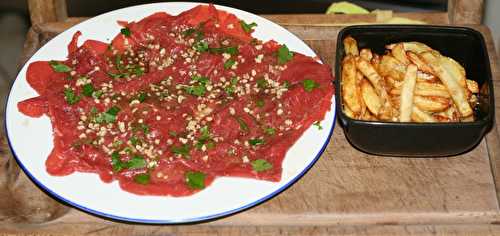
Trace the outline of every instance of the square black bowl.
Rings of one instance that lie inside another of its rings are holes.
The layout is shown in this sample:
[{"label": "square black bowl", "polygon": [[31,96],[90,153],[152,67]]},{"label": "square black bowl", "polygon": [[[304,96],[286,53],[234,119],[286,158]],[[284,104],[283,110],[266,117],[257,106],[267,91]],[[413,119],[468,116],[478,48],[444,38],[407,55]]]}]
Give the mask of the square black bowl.
[{"label": "square black bowl", "polygon": [[[352,145],[362,151],[373,154],[388,156],[415,157],[438,157],[455,155],[469,151],[479,143],[484,135],[491,129],[494,121],[494,97],[489,58],[484,39],[479,32],[469,28],[460,27],[416,25],[367,25],[365,26],[353,26],[347,27],[340,31],[337,40],[335,72],[336,78],[336,104],[338,117],[347,138]],[[467,78],[477,81],[480,89],[479,98],[479,104],[475,110],[476,121],[459,123],[455,122],[451,123],[377,122],[357,120],[349,118],[342,109],[341,80],[341,62],[345,55],[343,43],[343,38],[350,36],[357,40],[359,49],[368,48],[380,55],[384,54],[386,44],[408,41],[417,41],[425,44],[460,63],[465,68]]]}]

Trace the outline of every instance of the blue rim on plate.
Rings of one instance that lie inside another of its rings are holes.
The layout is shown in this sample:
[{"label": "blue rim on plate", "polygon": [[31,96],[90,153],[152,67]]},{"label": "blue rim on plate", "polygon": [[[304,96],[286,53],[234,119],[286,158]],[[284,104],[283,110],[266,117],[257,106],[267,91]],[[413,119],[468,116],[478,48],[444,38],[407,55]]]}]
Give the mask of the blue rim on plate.
[{"label": "blue rim on plate", "polygon": [[[329,133],[320,150],[316,153],[315,158],[311,160],[305,168],[297,175],[282,186],[274,191],[255,201],[239,207],[219,213],[190,218],[175,220],[157,220],[138,218],[132,218],[114,215],[92,209],[81,204],[78,204],[66,198],[61,196],[39,181],[21,162],[12,145],[7,124],[9,114],[6,108],[4,125],[8,144],[17,163],[30,179],[33,182],[44,191],[56,199],[71,206],[88,213],[98,216],[120,221],[149,224],[180,224],[202,222],[216,219],[234,214],[248,209],[264,202],[274,197],[288,188],[295,183],[306,174],[319,159],[325,150],[331,139],[336,123],[336,117],[335,96],[332,94],[332,105],[334,108],[329,112],[333,112],[333,119]],[[11,92],[9,92],[5,105],[9,104]],[[223,6],[215,5],[217,7],[221,7],[233,9],[238,11],[242,10]],[[125,8],[116,10],[115,11],[136,7],[138,6],[135,6]],[[84,21],[72,27],[72,28],[86,22]],[[14,83],[13,83],[9,91],[13,89]]]}]

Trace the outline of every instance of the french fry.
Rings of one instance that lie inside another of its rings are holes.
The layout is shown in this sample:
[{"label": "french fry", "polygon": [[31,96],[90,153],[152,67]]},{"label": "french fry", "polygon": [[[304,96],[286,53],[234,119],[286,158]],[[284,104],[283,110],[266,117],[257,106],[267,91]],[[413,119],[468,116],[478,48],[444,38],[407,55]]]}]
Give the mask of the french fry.
[{"label": "french fry", "polygon": [[354,63],[354,59],[351,57],[347,57],[344,61],[342,68],[342,93],[345,103],[349,108],[355,115],[359,115],[361,112],[361,102],[360,96],[358,92],[357,85],[357,80],[356,76],[357,74],[356,67]]},{"label": "french fry", "polygon": [[364,77],[361,72],[357,71],[356,72],[356,80],[357,90],[358,98],[360,102],[361,108],[361,114],[360,116],[365,113],[366,113],[367,108],[366,105],[363,100],[361,96],[361,84],[364,79]]},{"label": "french fry", "polygon": [[[417,53],[422,53],[428,51],[432,51],[434,50],[425,44],[418,42],[403,42],[403,47],[405,51],[409,51],[419,54]],[[391,44],[386,46],[387,49],[391,50],[398,44]]]},{"label": "french fry", "polygon": [[431,75],[433,74],[432,68],[431,68],[426,64],[422,60],[419,55],[413,52],[410,51],[406,53],[410,61],[417,66],[419,70]]},{"label": "french fry", "polygon": [[371,61],[373,57],[373,55],[370,49],[364,48],[362,50],[361,48],[360,54],[359,52],[360,57],[364,59],[364,60]]},{"label": "french fry", "polygon": [[415,96],[414,98],[414,102],[415,106],[416,106],[423,111],[432,112],[439,112],[444,111],[451,106],[450,101],[450,100],[445,98],[439,97],[429,97]]},{"label": "french fry", "polygon": [[351,111],[348,106],[343,106],[343,110],[346,115],[350,118],[355,118],[355,116],[353,112],[352,113],[352,109]]},{"label": "french fry", "polygon": [[378,70],[382,76],[389,76],[393,78],[394,79],[402,81],[404,79],[404,75],[406,68],[405,66],[393,57],[389,55],[383,55],[381,58],[380,63],[378,67]]},{"label": "french fry", "polygon": [[356,40],[350,36],[347,36],[343,41],[344,47],[346,54],[346,55],[357,56],[359,55],[359,52]]},{"label": "french fry", "polygon": [[361,83],[361,89],[362,97],[369,111],[377,117],[382,106],[382,103],[380,98],[377,94],[375,90],[369,81],[365,80],[364,79]]},{"label": "french fry", "polygon": [[432,74],[430,74],[420,71],[421,70],[417,71],[417,82],[439,82],[439,79],[435,76]]},{"label": "french fry", "polygon": [[415,106],[413,106],[412,111],[411,117],[412,121],[417,122],[437,122],[437,120],[433,117],[427,113],[421,110]]},{"label": "french fry", "polygon": [[399,43],[400,44],[396,44],[392,49],[391,52],[394,57],[395,58],[405,66],[410,64],[411,63],[407,57],[403,44]]},{"label": "french fry", "polygon": [[448,57],[440,56],[439,61],[443,68],[450,73],[451,76],[457,80],[457,81],[463,88],[467,88],[465,73],[464,69],[459,63],[452,59]]},{"label": "french fry", "polygon": [[[424,96],[429,96],[438,97],[449,98],[451,97],[446,88],[444,85],[436,83],[422,82],[418,82],[417,80],[416,86],[414,91],[415,95]],[[399,88],[395,88],[390,91],[391,96],[392,95],[400,95],[401,93],[401,89]]]},{"label": "french fry", "polygon": [[410,64],[407,68],[403,85],[401,89],[400,103],[400,107],[399,122],[408,122],[411,120],[411,116],[413,104],[414,91],[416,82],[417,66]]},{"label": "french fry", "polygon": [[467,79],[466,81],[467,89],[472,93],[479,93],[479,86],[477,82],[472,80]]},{"label": "french fry", "polygon": [[[396,80],[394,79],[390,76],[385,76],[384,78],[387,84],[393,88],[394,89],[398,89],[402,86],[403,82],[403,81]],[[400,94],[399,92],[398,95]]]},{"label": "french fry", "polygon": [[442,64],[443,60],[441,60],[431,53],[429,52],[425,52],[420,54],[423,59],[433,70],[439,78],[444,85],[446,86],[462,117],[466,117],[474,114],[470,105],[467,100],[466,89],[459,84],[458,79],[454,78],[452,73],[450,73],[448,66]]}]

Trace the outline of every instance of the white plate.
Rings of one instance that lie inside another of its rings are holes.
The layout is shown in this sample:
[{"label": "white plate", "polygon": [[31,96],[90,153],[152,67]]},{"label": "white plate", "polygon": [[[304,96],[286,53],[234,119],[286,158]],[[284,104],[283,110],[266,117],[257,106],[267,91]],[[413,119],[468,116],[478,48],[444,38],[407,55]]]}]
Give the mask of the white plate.
[{"label": "white plate", "polygon": [[[117,10],[92,18],[73,27],[58,35],[37,51],[21,70],[14,83],[8,98],[6,110],[6,127],[9,144],[18,162],[27,175],[38,185],[55,197],[77,208],[95,214],[115,219],[134,222],[163,224],[202,221],[227,215],[247,209],[271,198],[284,190],[305,174],[319,158],[328,143],[334,127],[335,115],[335,101],[333,95],[331,109],[321,123],[323,129],[319,130],[315,127],[310,127],[288,152],[283,162],[283,174],[280,182],[270,182],[251,179],[228,177],[219,177],[206,189],[192,196],[175,198],[171,197],[139,196],[121,190],[116,181],[109,184],[103,183],[96,174],[76,173],[62,177],[51,176],[46,172],[45,161],[53,146],[52,128],[48,117],[31,118],[19,113],[16,103],[38,95],[28,84],[25,77],[28,64],[41,60],[64,60],[67,55],[66,47],[74,33],[79,30],[83,33],[80,42],[91,39],[108,42],[119,32],[120,28],[115,21],[119,20],[136,21],[161,10],[174,15],[195,7],[198,3],[181,3],[177,2],[141,5]],[[263,18],[247,12],[228,7],[216,6],[216,8],[227,11],[248,22],[257,22],[257,26],[253,36],[265,41],[272,39],[285,44],[292,50],[313,57],[317,56],[307,45],[294,35],[276,24]]]}]

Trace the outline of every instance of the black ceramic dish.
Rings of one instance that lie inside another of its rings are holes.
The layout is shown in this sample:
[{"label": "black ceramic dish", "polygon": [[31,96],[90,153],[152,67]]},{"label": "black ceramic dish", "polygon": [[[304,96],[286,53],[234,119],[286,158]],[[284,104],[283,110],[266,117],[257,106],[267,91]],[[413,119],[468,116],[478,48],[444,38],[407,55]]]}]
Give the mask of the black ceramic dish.
[{"label": "black ceramic dish", "polygon": [[[367,26],[353,26],[344,28],[339,34],[337,41],[335,70],[336,80],[336,103],[339,120],[350,143],[357,148],[365,152],[379,155],[413,157],[432,157],[456,155],[470,150],[478,144],[482,138],[492,127],[494,118],[494,97],[489,58],[483,37],[479,32],[469,28],[440,26],[402,25],[371,25]],[[456,60],[465,68],[467,78],[477,81],[480,89],[479,104],[475,112],[476,121],[459,123],[416,123],[376,122],[356,120],[347,117],[342,108],[342,99],[340,86],[341,76],[341,62],[345,55],[343,44],[343,39],[349,35],[357,40],[359,49],[368,48],[380,55],[385,54],[385,45],[393,43],[408,41],[416,41],[424,43],[443,54]]]}]

